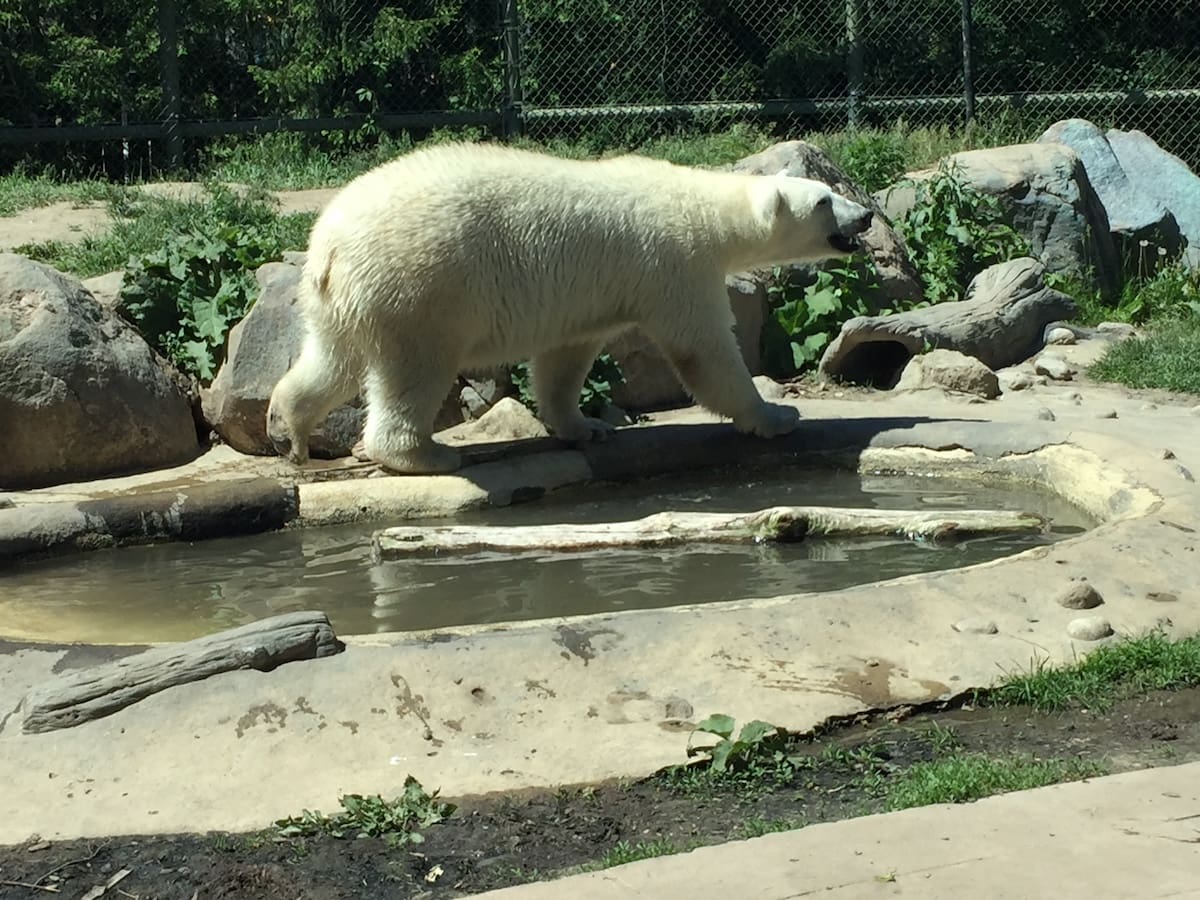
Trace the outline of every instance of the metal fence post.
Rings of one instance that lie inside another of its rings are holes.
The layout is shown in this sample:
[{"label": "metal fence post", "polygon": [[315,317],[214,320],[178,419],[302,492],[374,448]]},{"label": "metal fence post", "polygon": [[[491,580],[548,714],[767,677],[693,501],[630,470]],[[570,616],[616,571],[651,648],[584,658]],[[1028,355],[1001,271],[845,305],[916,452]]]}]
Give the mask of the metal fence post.
[{"label": "metal fence post", "polygon": [[860,112],[864,75],[864,60],[861,39],[861,0],[846,0],[845,14],[847,49],[847,69],[849,93],[847,111],[848,126],[855,129],[860,123]]},{"label": "metal fence post", "polygon": [[159,0],[158,7],[159,54],[160,76],[162,95],[162,131],[167,157],[167,166],[172,169],[178,168],[182,161],[182,136],[179,130],[181,113],[180,78],[178,52],[178,37],[176,0]]},{"label": "metal fence post", "polygon": [[502,112],[502,132],[505,139],[517,138],[522,134],[523,126],[522,108],[523,104],[521,69],[521,51],[520,20],[518,0],[502,0],[503,53],[505,64],[505,83]]},{"label": "metal fence post", "polygon": [[971,0],[961,0],[962,20],[962,60],[963,82],[964,124],[970,125],[975,115],[974,62],[973,45],[973,22]]}]

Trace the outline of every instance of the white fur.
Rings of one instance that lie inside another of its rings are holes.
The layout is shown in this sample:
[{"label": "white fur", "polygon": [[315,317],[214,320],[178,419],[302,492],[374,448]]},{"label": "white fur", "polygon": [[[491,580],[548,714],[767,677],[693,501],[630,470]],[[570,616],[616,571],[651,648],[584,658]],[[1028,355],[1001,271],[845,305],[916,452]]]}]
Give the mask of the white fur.
[{"label": "white fur", "polygon": [[830,237],[864,230],[870,213],[811,180],[705,171],[632,156],[600,161],[570,161],[494,145],[442,145],[403,156],[353,180],[332,200],[313,228],[300,294],[307,335],[302,355],[274,390],[267,427],[277,446],[299,463],[307,459],[308,437],[331,410],[365,388],[368,413],[363,445],[369,457],[400,472],[450,471],[458,466],[458,454],[431,441],[432,420],[456,374],[465,370],[530,359],[540,414],[555,434],[572,441],[597,437],[610,427],[581,415],[577,401],[588,370],[607,339],[637,324],[659,345],[697,401],[749,432],[768,437],[792,430],[799,422],[795,409],[766,403],[757,394],[737,347],[723,277],[755,267],[836,256]]}]

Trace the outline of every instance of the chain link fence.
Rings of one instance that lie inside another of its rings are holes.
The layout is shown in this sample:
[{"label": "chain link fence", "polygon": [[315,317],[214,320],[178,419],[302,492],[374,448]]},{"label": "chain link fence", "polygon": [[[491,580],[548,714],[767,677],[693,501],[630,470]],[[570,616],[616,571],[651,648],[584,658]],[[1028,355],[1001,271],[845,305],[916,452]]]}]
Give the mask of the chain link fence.
[{"label": "chain link fence", "polygon": [[53,146],[79,153],[143,153],[154,167],[183,162],[221,136],[281,130],[318,133],[336,145],[404,129],[418,137],[437,127],[466,126],[542,141],[583,139],[596,147],[631,146],[681,128],[703,131],[752,122],[790,136],[852,128],[961,127],[969,120],[1017,139],[1032,138],[1054,120],[1080,115],[1101,125],[1140,129],[1200,168],[1200,20],[1193,0],[669,0],[163,0],[155,4],[118,0],[101,4],[76,0],[14,0],[0,9],[0,164],[53,155]]}]

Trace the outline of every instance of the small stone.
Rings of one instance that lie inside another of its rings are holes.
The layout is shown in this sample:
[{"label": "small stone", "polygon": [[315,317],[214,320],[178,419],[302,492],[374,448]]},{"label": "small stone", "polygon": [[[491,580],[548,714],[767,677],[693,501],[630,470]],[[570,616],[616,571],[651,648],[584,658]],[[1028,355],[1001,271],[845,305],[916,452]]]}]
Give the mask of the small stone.
[{"label": "small stone", "polygon": [[783,386],[768,376],[764,375],[758,375],[753,378],[753,382],[761,397],[768,402],[772,402],[782,400],[786,397],[786,391]]},{"label": "small stone", "polygon": [[1162,451],[1161,458],[1165,460],[1171,460],[1176,458],[1176,454],[1172,450],[1168,449],[1163,449]]},{"label": "small stone", "polygon": [[1154,410],[1158,408],[1157,404],[1150,402],[1141,405],[1140,409],[1145,411]]},{"label": "small stone", "polygon": [[1046,344],[1057,345],[1070,345],[1076,343],[1076,337],[1073,331],[1067,328],[1059,327],[1050,330],[1045,339]]},{"label": "small stone", "polygon": [[602,409],[599,418],[602,420],[615,427],[624,427],[633,424],[632,418],[620,407],[615,404],[609,403]]},{"label": "small stone", "polygon": [[1097,616],[1083,617],[1072,620],[1067,626],[1068,636],[1075,640],[1086,641],[1096,641],[1113,635],[1113,628],[1107,619]]},{"label": "small stone", "polygon": [[997,373],[1001,388],[1006,392],[1014,392],[1029,389],[1034,383],[1034,378],[1030,373],[1022,371],[1013,372]]},{"label": "small stone", "polygon": [[1108,410],[1098,414],[1096,418],[1105,419],[1118,419],[1118,413],[1114,410]]},{"label": "small stone", "polygon": [[1082,405],[1083,397],[1081,393],[1077,392],[1072,392],[1067,395],[1067,399],[1071,401],[1075,405]]},{"label": "small stone", "polygon": [[1177,602],[1178,598],[1176,594],[1171,592],[1148,592],[1146,595],[1147,599],[1157,603],[1170,603]]},{"label": "small stone", "polygon": [[0,509],[4,509],[13,508],[15,505],[14,501],[10,498],[0,497]]},{"label": "small stone", "polygon": [[1036,415],[1039,420],[1050,421],[1056,421],[1056,416],[1048,407],[1040,407]]},{"label": "small stone", "polygon": [[1194,482],[1195,479],[1189,469],[1182,465],[1176,464],[1175,468],[1177,472],[1185,481]]},{"label": "small stone", "polygon": [[1071,366],[1061,357],[1045,354],[1037,358],[1034,364],[1035,372],[1057,381],[1067,381],[1072,380],[1077,370]]},{"label": "small stone", "polygon": [[989,635],[998,633],[998,629],[995,623],[989,620],[978,618],[966,618],[954,624],[953,629],[961,633],[968,633]]},{"label": "small stone", "polygon": [[1133,326],[1126,323],[1102,322],[1097,326],[1095,330],[1102,334],[1122,339],[1136,336],[1137,332]]},{"label": "small stone", "polygon": [[1065,608],[1078,610],[1094,608],[1104,603],[1102,596],[1089,582],[1081,581],[1071,586],[1058,597],[1057,601],[1059,605]]},{"label": "small stone", "polygon": [[51,846],[50,842],[43,840],[39,840],[25,847],[28,852],[39,852],[50,848]]}]

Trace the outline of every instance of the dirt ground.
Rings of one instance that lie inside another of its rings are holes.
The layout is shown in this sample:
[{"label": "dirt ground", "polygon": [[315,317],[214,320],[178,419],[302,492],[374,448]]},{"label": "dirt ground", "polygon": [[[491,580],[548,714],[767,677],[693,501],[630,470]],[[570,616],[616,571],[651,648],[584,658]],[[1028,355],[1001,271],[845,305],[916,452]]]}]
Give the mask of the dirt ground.
[{"label": "dirt ground", "polygon": [[[452,817],[423,829],[424,843],[394,849],[378,838],[280,838],[274,829],[252,834],[134,836],[94,841],[47,842],[35,837],[21,846],[0,848],[0,898],[101,896],[87,891],[121,876],[102,896],[129,898],[294,898],[298,900],[385,900],[389,898],[454,898],[525,881],[544,879],[603,862],[624,862],[655,846],[681,850],[753,836],[771,830],[842,819],[883,810],[885,784],[910,767],[946,754],[950,736],[960,752],[1095,761],[1111,772],[1200,760],[1200,689],[1192,689],[1123,701],[1107,713],[1075,712],[1045,715],[1028,710],[959,707],[905,717],[903,713],[860,718],[813,737],[796,739],[790,750],[822,760],[814,766],[798,768],[784,779],[762,774],[721,782],[664,773],[646,780],[524,795],[461,800]],[[680,734],[682,762],[687,736]]]}]

